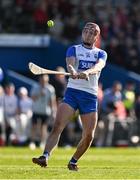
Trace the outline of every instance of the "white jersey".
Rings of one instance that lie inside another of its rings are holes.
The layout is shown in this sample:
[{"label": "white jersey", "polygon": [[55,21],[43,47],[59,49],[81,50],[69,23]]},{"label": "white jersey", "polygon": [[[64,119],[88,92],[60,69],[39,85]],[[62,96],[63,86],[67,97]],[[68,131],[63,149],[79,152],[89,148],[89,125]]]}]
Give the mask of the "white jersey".
[{"label": "white jersey", "polygon": [[[107,57],[107,53],[104,51],[100,49],[95,47],[91,49],[86,48],[81,44],[79,45],[72,46],[68,49],[66,57],[73,57],[73,55],[76,59],[76,63],[74,67],[77,72],[84,71],[91,68],[92,67],[100,60],[106,61]],[[75,79],[69,78],[68,83],[68,88],[72,88],[80,90],[85,91],[92,94],[97,96],[98,90],[98,82],[100,75],[100,73],[92,75],[89,76],[89,81],[82,79]]]}]

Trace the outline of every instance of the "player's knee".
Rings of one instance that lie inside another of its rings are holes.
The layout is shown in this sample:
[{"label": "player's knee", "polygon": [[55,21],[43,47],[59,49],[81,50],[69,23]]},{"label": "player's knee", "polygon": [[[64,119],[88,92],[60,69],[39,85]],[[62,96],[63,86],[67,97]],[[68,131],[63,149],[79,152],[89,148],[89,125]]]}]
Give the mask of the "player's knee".
[{"label": "player's knee", "polygon": [[89,143],[91,143],[92,142],[94,137],[94,133],[92,132],[88,132],[85,137],[86,138],[86,142]]}]

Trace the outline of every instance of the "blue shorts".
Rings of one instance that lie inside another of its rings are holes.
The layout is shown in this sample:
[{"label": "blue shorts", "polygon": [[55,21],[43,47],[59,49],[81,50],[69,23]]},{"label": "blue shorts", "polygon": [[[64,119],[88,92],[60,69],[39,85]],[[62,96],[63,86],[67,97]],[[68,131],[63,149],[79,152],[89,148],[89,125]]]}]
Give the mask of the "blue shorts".
[{"label": "blue shorts", "polygon": [[79,109],[80,114],[84,114],[92,112],[97,112],[98,101],[97,100],[97,96],[94,95],[87,92],[71,88],[67,88],[66,92],[65,93],[65,97],[64,95],[63,102],[64,102],[68,104],[75,110]]}]

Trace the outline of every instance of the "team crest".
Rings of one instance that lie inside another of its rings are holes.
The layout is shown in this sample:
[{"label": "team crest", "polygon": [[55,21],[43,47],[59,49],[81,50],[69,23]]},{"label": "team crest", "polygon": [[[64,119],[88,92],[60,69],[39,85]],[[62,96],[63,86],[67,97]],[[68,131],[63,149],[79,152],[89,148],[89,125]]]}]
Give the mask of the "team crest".
[{"label": "team crest", "polygon": [[96,60],[98,57],[98,56],[95,52],[94,57]]}]

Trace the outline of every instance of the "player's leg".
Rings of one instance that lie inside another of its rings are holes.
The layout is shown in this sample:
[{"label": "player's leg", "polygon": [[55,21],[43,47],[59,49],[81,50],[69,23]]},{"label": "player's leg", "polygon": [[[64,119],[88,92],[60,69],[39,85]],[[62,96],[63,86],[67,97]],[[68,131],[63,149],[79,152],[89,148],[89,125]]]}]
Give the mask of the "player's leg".
[{"label": "player's leg", "polygon": [[40,148],[43,149],[44,149],[46,142],[46,140],[48,136],[48,122],[50,118],[48,115],[42,115],[40,116],[41,124],[40,130],[41,128],[40,137],[41,135]]},{"label": "player's leg", "polygon": [[37,132],[38,124],[37,125],[38,115],[34,113],[33,114],[31,125],[31,131],[30,144],[29,145],[30,149],[34,150],[36,147],[36,136]]},{"label": "player's leg", "polygon": [[61,103],[58,108],[58,109],[55,122],[52,130],[47,140],[47,141],[44,151],[43,156],[41,156],[38,158],[34,158],[32,159],[34,163],[38,164],[39,165],[44,167],[47,166],[48,157],[52,151],[55,146],[57,145],[61,134],[66,125],[73,115],[75,111],[72,107],[65,103]]},{"label": "player's leg", "polygon": [[68,168],[71,170],[76,170],[76,171],[78,170],[77,166],[77,162],[80,158],[90,146],[92,142],[94,137],[94,133],[96,128],[97,122],[97,112],[92,112],[87,114],[81,115],[81,120],[83,128],[82,133],[82,137],[77,147],[77,149],[73,156],[68,165]]},{"label": "player's leg", "polygon": [[61,103],[59,107],[57,113],[56,119],[52,130],[46,144],[45,150],[46,150],[50,153],[52,150],[54,146],[56,146],[59,140],[61,134],[63,130],[68,122],[72,117],[75,111],[72,107],[65,103]]},{"label": "player's leg", "polygon": [[81,157],[91,144],[93,140],[96,127],[97,123],[97,112],[91,112],[91,113],[83,115],[81,115],[82,126],[83,126],[82,138],[79,144],[78,145],[77,149],[73,157],[77,159],[77,160]]}]

